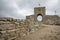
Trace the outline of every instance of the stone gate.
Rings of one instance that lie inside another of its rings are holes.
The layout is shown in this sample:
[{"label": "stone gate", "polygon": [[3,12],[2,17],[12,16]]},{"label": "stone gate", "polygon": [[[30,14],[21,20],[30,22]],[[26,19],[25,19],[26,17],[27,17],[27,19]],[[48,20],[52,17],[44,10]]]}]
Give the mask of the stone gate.
[{"label": "stone gate", "polygon": [[[56,24],[60,24],[60,17],[57,15],[46,15],[46,12],[45,7],[35,7],[34,10],[34,15],[26,16],[26,20],[29,20],[29,22],[38,22],[46,24]],[[39,15],[42,16],[42,21],[38,21],[37,18]],[[58,19],[58,20],[57,21],[57,19]],[[57,22],[58,22],[59,23],[57,23]]]},{"label": "stone gate", "polygon": [[37,16],[41,15],[42,17],[42,19],[45,15],[45,7],[35,7],[34,10],[34,20],[37,21]]}]

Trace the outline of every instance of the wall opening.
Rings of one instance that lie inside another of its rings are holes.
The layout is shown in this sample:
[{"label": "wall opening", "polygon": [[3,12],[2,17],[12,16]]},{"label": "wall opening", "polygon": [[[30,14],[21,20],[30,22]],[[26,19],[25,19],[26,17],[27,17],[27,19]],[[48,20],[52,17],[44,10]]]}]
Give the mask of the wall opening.
[{"label": "wall opening", "polygon": [[43,15],[39,14],[37,16],[37,21],[42,21],[42,16]]}]

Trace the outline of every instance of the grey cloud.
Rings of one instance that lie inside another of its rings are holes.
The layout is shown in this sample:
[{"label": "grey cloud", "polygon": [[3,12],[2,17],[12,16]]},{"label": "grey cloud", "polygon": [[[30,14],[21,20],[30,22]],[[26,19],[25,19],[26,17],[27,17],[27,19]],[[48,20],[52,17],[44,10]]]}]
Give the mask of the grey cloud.
[{"label": "grey cloud", "polygon": [[[30,15],[34,13],[33,11],[35,6],[35,7],[40,5],[38,5],[40,2],[41,6],[45,6],[46,7],[47,14],[51,14],[54,13],[55,10],[57,11],[57,15],[60,15],[60,5],[59,5],[60,4],[60,0],[58,0],[58,4],[54,6],[50,7],[51,5],[50,3],[48,3],[48,0],[0,0],[0,16],[10,16],[10,17],[14,17],[14,18],[25,18],[25,17],[27,14]],[[48,5],[50,5],[49,7]],[[49,0],[49,1],[51,1]],[[47,4],[49,4],[47,5]],[[25,10],[25,11],[24,11]]]},{"label": "grey cloud", "polygon": [[45,5],[43,4],[47,1],[45,0],[23,0],[21,1],[17,1],[17,3],[20,7],[21,8],[35,8],[33,7],[38,6],[38,4]]},{"label": "grey cloud", "polygon": [[0,0],[0,15],[1,17],[4,16],[6,17],[7,16],[18,18],[23,18],[25,17],[21,14],[19,14],[21,15],[17,14],[17,8],[13,7],[11,3],[11,6],[7,6],[10,4],[8,3],[9,1],[7,3],[7,0],[3,1],[5,0]]}]

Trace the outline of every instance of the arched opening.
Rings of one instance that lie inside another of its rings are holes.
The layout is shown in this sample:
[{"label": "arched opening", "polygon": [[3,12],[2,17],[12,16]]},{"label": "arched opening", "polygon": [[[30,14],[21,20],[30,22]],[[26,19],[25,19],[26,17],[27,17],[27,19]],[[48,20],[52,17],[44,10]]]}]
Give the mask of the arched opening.
[{"label": "arched opening", "polygon": [[42,21],[42,15],[40,14],[37,15],[37,20],[40,21]]}]

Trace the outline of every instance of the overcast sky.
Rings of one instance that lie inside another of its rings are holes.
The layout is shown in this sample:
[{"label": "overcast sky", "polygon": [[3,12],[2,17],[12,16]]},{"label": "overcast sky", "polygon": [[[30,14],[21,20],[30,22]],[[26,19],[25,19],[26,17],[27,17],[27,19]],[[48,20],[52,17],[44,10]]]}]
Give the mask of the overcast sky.
[{"label": "overcast sky", "polygon": [[4,17],[10,17],[23,19],[24,18],[28,15],[30,15],[34,14],[34,7],[40,6],[39,5],[38,6],[39,2],[41,7],[42,6],[45,6],[46,8],[46,15],[55,15],[55,12],[54,12],[56,9],[56,15],[59,15],[60,17],[60,7],[59,9],[60,5],[60,0],[0,0],[0,16],[2,17],[6,16]]}]

